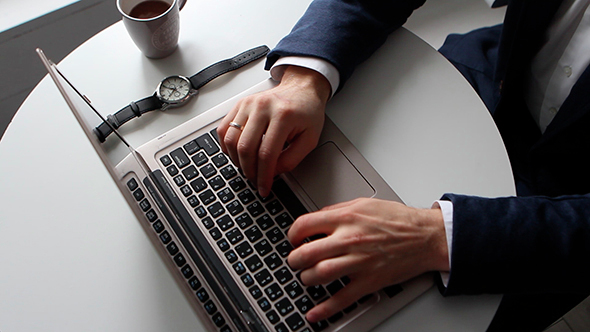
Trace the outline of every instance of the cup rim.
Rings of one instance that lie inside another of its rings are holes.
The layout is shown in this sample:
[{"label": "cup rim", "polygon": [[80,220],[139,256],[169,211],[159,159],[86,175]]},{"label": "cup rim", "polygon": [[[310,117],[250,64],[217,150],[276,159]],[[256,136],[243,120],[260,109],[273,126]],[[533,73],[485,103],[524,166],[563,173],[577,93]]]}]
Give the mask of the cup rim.
[{"label": "cup rim", "polygon": [[[141,22],[145,22],[154,21],[168,14],[174,7],[178,0],[172,0],[172,2],[167,10],[161,14],[157,16],[149,18],[138,18],[131,16],[123,11],[120,5],[121,0],[117,0],[116,2],[117,8],[122,15],[126,18],[133,21]],[[144,1],[140,1],[139,3]]]}]

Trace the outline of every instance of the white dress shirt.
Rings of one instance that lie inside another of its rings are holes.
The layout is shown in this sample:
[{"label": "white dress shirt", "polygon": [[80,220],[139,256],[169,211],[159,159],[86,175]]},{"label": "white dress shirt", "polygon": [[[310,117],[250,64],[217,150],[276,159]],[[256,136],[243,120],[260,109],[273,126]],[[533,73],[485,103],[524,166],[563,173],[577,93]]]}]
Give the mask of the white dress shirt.
[{"label": "white dress shirt", "polygon": [[[577,80],[590,63],[590,12],[589,8],[590,0],[565,0],[560,7],[553,20],[547,34],[547,41],[533,60],[529,73],[528,88],[525,98],[532,115],[543,133],[557,113]],[[339,85],[339,74],[336,68],[326,60],[310,57],[289,56],[279,59],[273,66],[270,72],[273,79],[279,82],[284,72],[284,66],[295,65],[315,70],[323,74],[331,84],[333,96]],[[448,201],[438,201],[433,204],[433,208],[440,208],[443,215],[447,240],[450,266],[451,261],[453,218],[453,204]],[[446,287],[448,280],[448,273],[440,273]],[[495,0],[484,0],[491,6]]]}]

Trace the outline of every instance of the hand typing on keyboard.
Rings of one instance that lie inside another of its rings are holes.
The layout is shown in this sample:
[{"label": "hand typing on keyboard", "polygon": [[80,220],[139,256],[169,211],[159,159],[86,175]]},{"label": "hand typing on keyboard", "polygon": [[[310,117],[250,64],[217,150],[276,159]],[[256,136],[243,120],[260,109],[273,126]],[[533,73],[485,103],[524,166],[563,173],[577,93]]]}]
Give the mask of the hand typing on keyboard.
[{"label": "hand typing on keyboard", "polygon": [[330,94],[330,85],[326,79],[315,71],[299,67],[290,66],[286,69],[280,84],[274,88],[245,98],[239,102],[222,121],[218,128],[218,133],[222,150],[229,155],[237,167],[241,168],[244,174],[252,183],[257,185],[260,195],[265,196],[270,193],[273,176],[291,170],[316,146],[323,127],[325,106]]},{"label": "hand typing on keyboard", "polygon": [[[289,240],[296,248],[289,255],[288,262],[291,267],[302,271],[300,277],[302,282],[307,286],[325,284],[342,277],[347,276],[349,283],[332,297],[311,309],[306,316],[310,322],[317,322],[327,318],[344,309],[363,296],[376,291],[388,285],[400,283],[429,271],[449,271],[448,251],[442,215],[439,209],[415,209],[395,202],[363,198],[328,207],[316,212],[301,216],[294,223],[288,233]],[[304,244],[304,240],[318,234],[328,235]]]}]

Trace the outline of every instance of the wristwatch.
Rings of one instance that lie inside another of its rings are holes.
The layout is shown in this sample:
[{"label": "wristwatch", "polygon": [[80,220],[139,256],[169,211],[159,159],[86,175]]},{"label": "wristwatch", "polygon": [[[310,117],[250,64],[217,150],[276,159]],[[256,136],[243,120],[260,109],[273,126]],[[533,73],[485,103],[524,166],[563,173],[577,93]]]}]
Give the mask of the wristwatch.
[{"label": "wristwatch", "polygon": [[170,76],[163,79],[158,85],[153,95],[131,103],[114,114],[108,115],[103,123],[94,128],[94,132],[101,143],[116,129],[132,119],[154,110],[164,110],[175,107],[179,107],[187,103],[193,96],[197,94],[199,89],[217,77],[226,73],[237,69],[266,55],[270,51],[267,46],[263,45],[244,52],[232,58],[220,61],[202,70],[193,76],[189,77],[178,75]]}]

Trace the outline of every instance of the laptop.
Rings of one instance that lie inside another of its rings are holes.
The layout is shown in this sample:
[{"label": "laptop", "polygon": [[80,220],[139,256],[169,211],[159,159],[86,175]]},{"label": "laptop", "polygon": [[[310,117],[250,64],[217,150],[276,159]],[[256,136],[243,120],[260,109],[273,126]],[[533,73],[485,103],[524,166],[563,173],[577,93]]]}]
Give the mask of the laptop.
[{"label": "laptop", "polygon": [[41,60],[94,148],[148,236],[206,329],[219,332],[240,331],[267,332],[310,331],[366,331],[376,326],[433,286],[433,277],[427,274],[398,285],[391,285],[378,292],[365,296],[341,312],[319,323],[310,324],[305,318],[305,313],[343,288],[349,280],[345,277],[325,285],[307,287],[300,282],[298,274],[286,264],[287,256],[293,248],[286,235],[291,224],[300,215],[336,203],[360,197],[373,197],[401,202],[401,200],[328,117],[317,147],[291,172],[277,176],[270,196],[261,199],[254,188],[221,150],[217,141],[216,129],[219,122],[242,97],[274,87],[277,83],[268,79],[171,130],[136,148],[131,146],[116,128],[103,144],[92,130],[106,120],[42,52],[38,49]]}]

